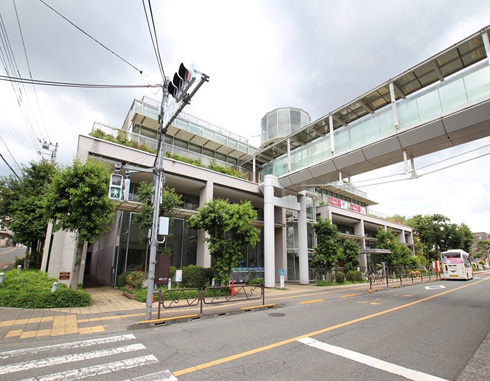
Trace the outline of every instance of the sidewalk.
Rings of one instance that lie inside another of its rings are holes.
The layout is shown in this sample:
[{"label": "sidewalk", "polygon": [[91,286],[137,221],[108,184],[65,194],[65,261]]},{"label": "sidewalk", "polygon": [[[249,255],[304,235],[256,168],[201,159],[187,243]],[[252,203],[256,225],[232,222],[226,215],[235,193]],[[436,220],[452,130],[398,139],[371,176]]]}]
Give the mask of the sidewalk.
[{"label": "sidewalk", "polygon": [[[278,307],[294,302],[294,298],[309,295],[315,300],[315,295],[325,293],[326,289],[321,287],[288,283],[282,291],[277,284],[275,288],[265,289],[265,302],[266,306],[262,306],[262,299],[210,305],[205,305],[201,316],[199,307],[192,307],[169,309],[161,309],[161,320],[145,324],[140,324],[145,320],[146,304],[127,298],[119,290],[106,286],[91,287],[84,289],[92,296],[92,305],[88,307],[49,309],[25,309],[0,307],[0,340],[21,340],[30,338],[51,337],[66,335],[81,335],[104,332],[108,333],[126,330],[130,327],[135,329],[150,325],[165,324],[184,319],[204,318],[243,312],[258,309]],[[152,319],[157,319],[158,313],[158,303],[154,302],[152,310]],[[363,292],[369,292],[369,284],[363,285],[338,286],[347,288],[351,286],[364,288]]]}]

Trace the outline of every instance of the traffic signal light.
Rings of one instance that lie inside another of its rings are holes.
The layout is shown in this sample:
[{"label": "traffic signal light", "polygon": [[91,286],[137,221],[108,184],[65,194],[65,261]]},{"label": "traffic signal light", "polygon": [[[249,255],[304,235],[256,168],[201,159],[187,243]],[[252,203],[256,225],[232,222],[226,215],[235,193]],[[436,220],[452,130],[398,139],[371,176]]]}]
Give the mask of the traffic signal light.
[{"label": "traffic signal light", "polygon": [[180,102],[189,89],[195,81],[196,77],[195,69],[193,64],[185,66],[182,62],[179,67],[178,72],[174,74],[173,80],[169,83],[168,90],[169,94],[176,99],[177,102]]},{"label": "traffic signal light", "polygon": [[109,199],[116,200],[121,200],[123,196],[123,176],[119,174],[111,174],[110,180],[109,193]]}]

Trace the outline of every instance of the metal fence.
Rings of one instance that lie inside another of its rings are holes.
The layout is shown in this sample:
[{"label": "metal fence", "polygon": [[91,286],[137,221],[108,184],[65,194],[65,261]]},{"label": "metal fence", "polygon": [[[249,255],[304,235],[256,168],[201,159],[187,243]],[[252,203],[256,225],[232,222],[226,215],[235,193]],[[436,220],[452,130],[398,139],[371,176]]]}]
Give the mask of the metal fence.
[{"label": "metal fence", "polygon": [[204,305],[222,304],[229,303],[262,299],[262,305],[265,305],[265,295],[264,286],[254,285],[230,285],[232,286],[217,287],[195,288],[175,289],[171,290],[159,291],[158,296],[158,317],[160,319],[161,309],[181,308],[194,307],[200,306],[200,313],[202,314]]}]

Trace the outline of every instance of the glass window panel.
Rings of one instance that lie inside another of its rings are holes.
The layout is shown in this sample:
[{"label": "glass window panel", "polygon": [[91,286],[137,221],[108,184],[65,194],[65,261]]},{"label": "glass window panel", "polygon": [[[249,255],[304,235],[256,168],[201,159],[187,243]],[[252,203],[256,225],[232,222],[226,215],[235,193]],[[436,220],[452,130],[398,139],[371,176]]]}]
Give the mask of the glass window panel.
[{"label": "glass window panel", "polygon": [[215,154],[215,158],[218,160],[222,161],[226,161],[226,155],[222,154],[223,153],[216,152]]},{"label": "glass window panel", "polygon": [[184,221],[184,231],[182,245],[182,266],[196,265],[197,255],[197,230],[190,228],[187,221]]},{"label": "glass window panel", "polygon": [[188,145],[188,142],[175,138],[174,141],[174,145],[177,147],[183,148],[187,149]]},{"label": "glass window panel", "polygon": [[417,99],[417,104],[419,112],[420,121],[424,121],[441,115],[441,104],[437,88],[432,87],[422,93]]},{"label": "glass window panel", "polygon": [[202,153],[207,156],[212,157],[214,157],[215,151],[212,150],[207,148],[203,147],[203,149]]},{"label": "glass window panel", "polygon": [[224,136],[220,134],[216,133],[216,142],[221,143],[219,144],[226,145],[227,143],[227,138]]},{"label": "glass window panel", "polygon": [[201,153],[201,146],[191,143],[189,143],[189,150],[196,153]]},{"label": "glass window panel", "polygon": [[196,125],[191,123],[190,126],[190,132],[197,135],[202,136],[203,134],[202,127]]},{"label": "glass window panel", "polygon": [[439,92],[443,111],[448,111],[456,108],[462,105],[467,103],[466,94],[463,80],[461,74],[459,74],[444,82],[439,85]]},{"label": "glass window panel", "polygon": [[278,110],[278,136],[285,136],[289,135],[290,131],[289,120],[289,113],[290,115],[289,109],[282,109]]},{"label": "glass window panel", "polygon": [[379,115],[375,114],[363,119],[363,127],[365,143],[369,143],[375,141],[379,139],[381,134],[379,123]]},{"label": "glass window panel", "polygon": [[174,121],[174,125],[177,127],[188,131],[189,129],[189,122],[186,121],[178,118]]},{"label": "glass window panel", "polygon": [[280,158],[275,159],[273,163],[273,174],[276,176],[280,176],[288,172],[288,160],[287,156],[284,156]]},{"label": "glass window panel", "polygon": [[402,129],[407,128],[413,125],[418,122],[419,122],[419,118],[417,104],[416,99],[412,97],[407,97],[407,98],[396,103],[397,107],[397,111],[399,123],[399,127]]},{"label": "glass window panel", "polygon": [[291,109],[290,111],[291,125],[291,132],[294,132],[301,128],[301,112],[298,110]]},{"label": "glass window panel", "polygon": [[171,253],[171,266],[176,266],[174,267],[179,268],[183,266],[182,256],[183,234],[183,220],[174,218],[170,225],[169,234],[166,239],[166,247],[170,249]]},{"label": "glass window panel", "polygon": [[157,137],[157,131],[155,130],[150,129],[143,126],[141,126],[140,131],[140,135],[151,138],[156,139]]},{"label": "glass window panel", "polygon": [[203,134],[204,137],[211,140],[215,141],[215,133],[212,131],[210,131],[206,129],[204,129]]},{"label": "glass window panel", "polygon": [[241,150],[239,151],[243,152],[247,153],[247,145],[246,145],[242,143],[238,143],[238,148],[237,146],[238,150]]},{"label": "glass window panel", "polygon": [[310,123],[311,122],[311,118],[310,117],[306,112],[302,111],[301,112],[301,127],[302,127]]},{"label": "glass window panel", "polygon": [[490,96],[490,69],[488,65],[488,61],[484,60],[482,63],[475,65],[475,67],[464,73],[464,80],[469,102],[472,102],[481,99],[485,97]]},{"label": "glass window panel", "polygon": [[237,165],[237,159],[229,156],[226,158],[226,162],[230,164]]},{"label": "glass window panel", "polygon": [[237,141],[230,138],[228,138],[228,140],[227,145],[232,148],[236,149],[237,147]]},{"label": "glass window panel", "polygon": [[267,125],[268,131],[268,139],[271,139],[277,137],[277,113],[275,112],[273,112],[268,115],[268,123],[267,121],[268,127]]},{"label": "glass window panel", "polygon": [[361,146],[364,142],[364,140],[363,125],[361,120],[359,120],[354,122],[349,126],[350,134],[350,148],[353,148]]},{"label": "glass window panel", "polygon": [[349,149],[349,131],[347,127],[343,127],[338,129],[334,131],[334,136],[335,150],[336,154],[343,152],[344,152]]},{"label": "glass window panel", "polygon": [[376,113],[379,121],[380,131],[380,136],[383,137],[387,136],[391,134],[395,131],[394,118],[393,111],[392,107],[388,107],[383,110],[384,111],[379,111]]}]

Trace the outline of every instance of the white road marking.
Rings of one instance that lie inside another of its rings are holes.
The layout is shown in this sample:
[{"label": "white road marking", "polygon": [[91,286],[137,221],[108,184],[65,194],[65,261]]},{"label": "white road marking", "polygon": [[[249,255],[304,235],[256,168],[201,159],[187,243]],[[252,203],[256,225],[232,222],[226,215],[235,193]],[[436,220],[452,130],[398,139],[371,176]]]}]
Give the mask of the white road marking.
[{"label": "white road marking", "polygon": [[394,374],[399,375],[408,379],[418,381],[446,381],[444,379],[421,372],[403,367],[356,352],[339,347],[330,345],[308,337],[307,338],[299,339],[298,341],[304,344],[351,360]]},{"label": "white road marking", "polygon": [[81,348],[88,347],[96,345],[119,342],[123,341],[132,340],[136,337],[132,334],[128,334],[126,335],[116,336],[104,338],[79,341],[67,343],[37,347],[30,348],[26,348],[4,352],[0,352],[0,359],[4,359],[22,355],[46,352],[50,352],[56,350],[66,350],[76,348]]},{"label": "white road marking", "polygon": [[[158,363],[158,359],[153,355],[149,355],[125,360],[77,369],[67,371],[39,377],[22,380],[23,381],[57,381],[55,380],[64,381],[75,380],[111,373],[133,368],[135,367],[148,365]],[[172,377],[167,379],[173,381]],[[166,380],[162,378],[159,380]]]},{"label": "white road marking", "polygon": [[169,370],[159,372],[155,373],[141,376],[127,380],[125,381],[168,381],[178,381],[178,379],[174,376],[172,374]]},{"label": "white road marking", "polygon": [[147,348],[142,344],[134,344],[126,346],[110,349],[100,350],[78,354],[72,354],[63,356],[53,357],[45,359],[28,361],[0,367],[0,375],[12,373],[32,369],[56,365],[85,360],[102,357],[110,356],[116,354],[125,353],[145,349]]},{"label": "white road marking", "polygon": [[447,288],[443,285],[434,285],[430,286],[425,286],[425,289],[429,290],[430,289],[442,289]]}]

